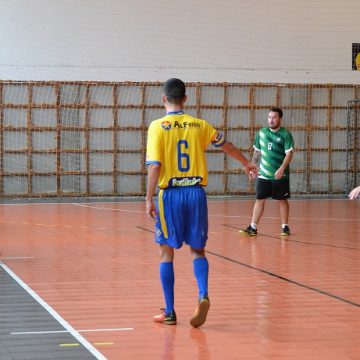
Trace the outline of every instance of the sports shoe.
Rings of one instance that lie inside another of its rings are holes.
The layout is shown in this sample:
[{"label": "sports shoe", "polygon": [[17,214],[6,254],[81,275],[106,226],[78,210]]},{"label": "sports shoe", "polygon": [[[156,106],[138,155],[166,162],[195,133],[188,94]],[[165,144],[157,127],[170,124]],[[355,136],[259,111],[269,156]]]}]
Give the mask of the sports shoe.
[{"label": "sports shoe", "polygon": [[191,319],[190,320],[190,324],[194,327],[196,328],[204,324],[206,320],[207,314],[210,306],[210,302],[208,297],[206,296],[200,299],[198,304]]},{"label": "sports shoe", "polygon": [[245,229],[243,229],[239,231],[240,234],[249,236],[253,236],[257,235],[257,229],[255,229],[250,225]]},{"label": "sports shoe", "polygon": [[153,318],[154,323],[155,322],[162,323],[168,325],[176,325],[177,321],[176,315],[175,311],[173,311],[169,314],[167,314],[165,313],[165,309],[161,309],[161,313],[159,315],[155,315]]},{"label": "sports shoe", "polygon": [[284,226],[282,229],[282,231],[280,235],[283,236],[289,236],[290,234],[290,230],[288,226]]}]

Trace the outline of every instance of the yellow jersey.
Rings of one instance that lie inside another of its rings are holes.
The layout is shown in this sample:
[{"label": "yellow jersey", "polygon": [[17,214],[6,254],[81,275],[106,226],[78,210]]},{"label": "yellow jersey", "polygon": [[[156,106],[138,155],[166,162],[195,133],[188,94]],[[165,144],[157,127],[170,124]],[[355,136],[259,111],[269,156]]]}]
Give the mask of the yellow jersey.
[{"label": "yellow jersey", "polygon": [[196,118],[182,112],[168,113],[165,117],[151,122],[148,131],[146,160],[146,164],[161,164],[160,174],[158,184],[160,188],[165,188],[171,186],[176,186],[207,185],[208,174],[205,156],[205,150],[210,143],[217,147],[223,145],[225,141],[224,135],[220,133],[210,124],[204,120]]}]

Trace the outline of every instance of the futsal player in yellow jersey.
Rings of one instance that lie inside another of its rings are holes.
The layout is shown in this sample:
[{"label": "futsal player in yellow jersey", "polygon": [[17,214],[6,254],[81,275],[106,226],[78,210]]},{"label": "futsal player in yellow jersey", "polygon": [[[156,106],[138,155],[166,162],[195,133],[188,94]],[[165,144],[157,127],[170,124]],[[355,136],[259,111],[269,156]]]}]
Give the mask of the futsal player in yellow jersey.
[{"label": "futsal player in yellow jersey", "polygon": [[[175,325],[177,321],[174,306],[174,249],[180,248],[184,243],[188,245],[193,256],[193,268],[198,287],[198,303],[190,322],[193,327],[199,327],[205,322],[210,305],[208,294],[208,271],[209,267],[204,248],[206,244],[208,233],[208,220],[206,195],[204,189],[208,179],[205,155],[205,150],[210,143],[219,148],[242,163],[247,174],[251,171],[257,173],[257,166],[249,162],[238,149],[206,121],[192,117],[183,111],[183,106],[186,100],[186,90],[185,85],[180,79],[172,78],[165,82],[163,100],[166,111],[166,116],[151,123],[148,130],[146,162],[148,169],[146,204],[146,214],[156,220],[155,231],[155,240],[160,246],[160,276],[165,302],[165,307],[159,315],[154,316],[154,321],[170,325]],[[156,207],[153,199],[157,186],[159,187],[158,201]]]}]

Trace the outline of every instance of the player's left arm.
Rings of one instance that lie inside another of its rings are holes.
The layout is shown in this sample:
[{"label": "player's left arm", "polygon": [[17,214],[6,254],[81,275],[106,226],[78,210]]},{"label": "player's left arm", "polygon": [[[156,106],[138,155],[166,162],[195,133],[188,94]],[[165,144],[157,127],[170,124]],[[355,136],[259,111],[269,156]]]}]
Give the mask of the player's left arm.
[{"label": "player's left arm", "polygon": [[249,161],[243,154],[240,149],[235,146],[231,142],[225,141],[220,147],[224,152],[242,163],[244,170],[247,175],[251,172],[257,174],[258,170],[258,169],[257,165]]},{"label": "player's left arm", "polygon": [[289,132],[286,133],[284,146],[285,148],[285,157],[281,165],[274,175],[276,180],[277,179],[281,179],[284,174],[285,171],[289,165],[292,159],[294,151],[294,140],[292,134]]},{"label": "player's left arm", "polygon": [[293,149],[287,151],[284,159],[281,165],[274,175],[277,180],[282,178],[286,169],[289,165],[292,159],[293,155]]},{"label": "player's left arm", "polygon": [[229,141],[227,141],[222,133],[216,131],[212,126],[208,125],[209,136],[206,137],[211,139],[211,143],[216,147],[222,149],[224,152],[237,160],[242,163],[245,172],[248,176],[251,172],[257,175],[258,171],[257,165],[251,162],[242,154],[241,150],[234,145],[234,144]]}]

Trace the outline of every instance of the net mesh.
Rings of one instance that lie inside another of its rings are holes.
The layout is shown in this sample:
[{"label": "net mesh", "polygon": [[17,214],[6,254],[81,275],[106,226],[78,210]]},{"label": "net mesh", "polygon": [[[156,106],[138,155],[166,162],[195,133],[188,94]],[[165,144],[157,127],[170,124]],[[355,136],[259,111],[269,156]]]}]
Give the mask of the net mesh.
[{"label": "net mesh", "polygon": [[360,158],[359,154],[360,146],[360,128],[359,124],[360,120],[360,98],[348,101],[347,116],[347,152],[346,167],[347,171],[346,178],[346,189],[348,194],[354,187],[358,186],[359,181],[360,177]]},{"label": "net mesh", "polygon": [[[162,84],[158,82],[108,82],[0,81],[0,197],[102,196],[143,196],[145,192],[146,175],[145,160],[146,130],[151,121],[165,115],[161,100]],[[295,142],[295,154],[291,164],[291,193],[313,195],[345,194],[359,172],[358,150],[359,123],[349,120],[348,101],[360,97],[360,85],[204,83],[187,83],[188,100],[185,109],[189,114],[206,119],[222,132],[251,159],[252,145],[256,131],[265,126],[269,109],[276,104],[284,110],[284,125],[292,132]],[[254,184],[247,179],[239,163],[225,155],[221,150],[209,148],[207,154],[209,173],[208,193],[216,195],[246,195],[254,192]]]}]

